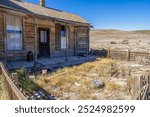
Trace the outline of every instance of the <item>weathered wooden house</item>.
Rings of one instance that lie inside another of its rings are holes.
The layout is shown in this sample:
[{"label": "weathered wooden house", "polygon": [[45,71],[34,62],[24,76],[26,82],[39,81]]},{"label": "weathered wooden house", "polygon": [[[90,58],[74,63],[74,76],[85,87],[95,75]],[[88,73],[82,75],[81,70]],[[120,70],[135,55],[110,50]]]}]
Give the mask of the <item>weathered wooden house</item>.
[{"label": "weathered wooden house", "polygon": [[22,0],[0,0],[0,58],[14,58],[16,59],[25,58],[28,52],[30,51],[34,53],[35,59],[39,57],[49,56],[52,57],[56,57],[68,55],[72,55],[88,54],[89,50],[89,32],[91,25],[85,20],[79,16],[74,14],[69,13],[54,9],[46,7],[45,4],[45,0],[40,0],[40,5],[36,5],[31,3],[25,2]]}]

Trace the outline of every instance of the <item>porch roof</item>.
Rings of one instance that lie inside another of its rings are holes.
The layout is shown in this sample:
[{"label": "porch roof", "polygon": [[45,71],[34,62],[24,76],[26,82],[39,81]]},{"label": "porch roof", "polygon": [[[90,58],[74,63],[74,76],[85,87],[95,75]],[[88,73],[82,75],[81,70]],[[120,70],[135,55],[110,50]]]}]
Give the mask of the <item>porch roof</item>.
[{"label": "porch roof", "polygon": [[58,10],[51,8],[46,7],[42,7],[38,5],[26,2],[19,0],[0,0],[0,7],[6,8],[8,9],[17,10],[17,11],[33,15],[37,15],[41,17],[45,17],[59,20],[71,21],[79,23],[81,23],[91,26],[90,23],[89,24],[86,20],[75,14],[70,13]]}]

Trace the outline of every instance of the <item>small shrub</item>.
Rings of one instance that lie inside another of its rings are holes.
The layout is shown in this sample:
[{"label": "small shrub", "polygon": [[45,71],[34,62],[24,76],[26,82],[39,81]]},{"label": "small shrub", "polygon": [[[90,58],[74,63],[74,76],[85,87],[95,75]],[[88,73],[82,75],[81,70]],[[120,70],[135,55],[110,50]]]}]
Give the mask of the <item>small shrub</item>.
[{"label": "small shrub", "polygon": [[118,84],[114,82],[110,82],[107,84],[107,88],[110,90],[120,90],[121,88],[122,87]]},{"label": "small shrub", "polygon": [[32,93],[36,91],[37,89],[32,81],[28,79],[23,78],[19,78],[19,88],[23,89],[22,90],[22,91],[26,91],[30,93]]},{"label": "small shrub", "polygon": [[131,88],[133,81],[132,83],[132,78],[129,77],[126,84],[125,89],[126,92],[131,95],[131,90],[132,86]]},{"label": "small shrub", "polygon": [[129,40],[124,40],[120,43],[123,44],[127,44],[125,45],[129,44]]},{"label": "small shrub", "polygon": [[114,41],[111,41],[111,44],[118,44]]},{"label": "small shrub", "polygon": [[19,83],[19,89],[21,89],[21,92],[25,91],[31,93],[35,92],[37,89],[37,88],[33,82],[33,81],[25,77],[24,70],[22,69],[20,69],[16,71],[18,74],[19,79],[18,77]]}]

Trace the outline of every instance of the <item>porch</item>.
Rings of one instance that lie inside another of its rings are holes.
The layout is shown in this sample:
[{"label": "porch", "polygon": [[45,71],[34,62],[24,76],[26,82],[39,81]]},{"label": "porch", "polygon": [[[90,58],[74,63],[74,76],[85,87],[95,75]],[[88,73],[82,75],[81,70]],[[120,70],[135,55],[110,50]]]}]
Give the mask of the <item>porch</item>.
[{"label": "porch", "polygon": [[[77,56],[71,56],[67,57],[67,59],[66,61],[66,57],[50,57],[52,58],[48,57],[40,58],[36,61],[39,63],[43,64],[45,66],[55,67],[56,66],[70,66],[77,65],[87,62],[96,60],[96,57],[94,56],[87,56],[83,57]],[[25,67],[32,67],[34,65],[34,61],[32,62],[28,62],[24,60],[20,60],[22,61],[8,61],[7,60],[6,65],[9,70],[13,70]]]}]

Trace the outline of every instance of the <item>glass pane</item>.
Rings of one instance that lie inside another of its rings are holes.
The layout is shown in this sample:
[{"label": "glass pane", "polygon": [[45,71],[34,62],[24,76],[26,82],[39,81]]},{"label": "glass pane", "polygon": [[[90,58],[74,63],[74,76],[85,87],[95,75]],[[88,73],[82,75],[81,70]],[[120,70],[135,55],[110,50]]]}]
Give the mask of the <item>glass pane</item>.
[{"label": "glass pane", "polygon": [[9,33],[7,35],[7,49],[9,50],[13,50],[13,46],[14,48],[13,43],[13,39],[15,35],[12,33],[13,34]]},{"label": "glass pane", "polygon": [[14,16],[8,16],[6,17],[7,29],[10,30],[14,30],[14,23],[15,21]]},{"label": "glass pane", "polygon": [[44,31],[40,31],[40,42],[42,42],[43,44],[44,40]]},{"label": "glass pane", "polygon": [[13,33],[14,31],[14,27],[15,29],[14,24],[15,20],[13,16],[7,16],[7,20],[6,21],[7,25],[6,29],[7,27],[7,32],[9,33]]},{"label": "glass pane", "polygon": [[61,38],[61,47],[62,49],[66,49],[66,38],[67,37],[63,36]]},{"label": "glass pane", "polygon": [[46,43],[47,41],[47,31],[40,31],[40,42],[42,43]]},{"label": "glass pane", "polygon": [[66,31],[61,31],[61,36],[66,36]]},{"label": "glass pane", "polygon": [[22,29],[22,24],[20,18],[15,18],[15,30],[17,31],[21,31],[22,30],[21,27]]},{"label": "glass pane", "polygon": [[[21,35],[19,35],[17,36],[21,39],[15,38],[14,39],[14,50],[20,50],[22,47],[22,42]],[[15,35],[16,37],[16,34]]]},{"label": "glass pane", "polygon": [[45,37],[44,35],[45,39],[46,40],[44,40],[46,44],[47,42],[47,31],[45,31]]}]

